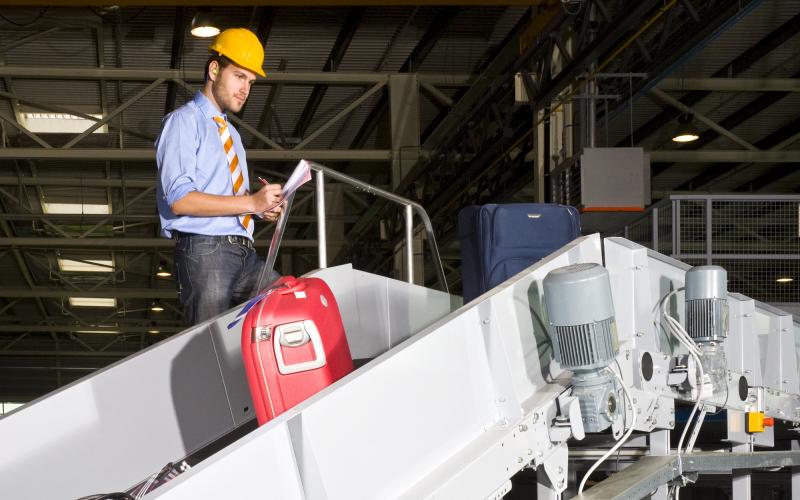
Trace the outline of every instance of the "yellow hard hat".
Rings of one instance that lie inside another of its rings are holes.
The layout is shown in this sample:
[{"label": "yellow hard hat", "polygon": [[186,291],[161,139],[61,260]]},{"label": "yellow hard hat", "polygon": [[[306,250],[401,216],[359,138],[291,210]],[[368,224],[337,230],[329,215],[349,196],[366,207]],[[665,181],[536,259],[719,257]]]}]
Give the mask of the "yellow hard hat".
[{"label": "yellow hard hat", "polygon": [[209,47],[209,52],[214,53],[218,53],[228,58],[237,65],[254,72],[263,77],[266,76],[262,68],[264,60],[264,50],[262,45],[254,33],[247,29],[243,28],[225,29],[217,36]]}]

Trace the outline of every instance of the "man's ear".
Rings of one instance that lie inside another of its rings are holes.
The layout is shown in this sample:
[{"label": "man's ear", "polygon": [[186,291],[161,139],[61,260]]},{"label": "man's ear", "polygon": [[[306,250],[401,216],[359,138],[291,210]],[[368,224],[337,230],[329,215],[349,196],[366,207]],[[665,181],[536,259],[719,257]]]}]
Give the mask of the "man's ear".
[{"label": "man's ear", "polygon": [[215,81],[215,79],[219,71],[219,63],[216,61],[212,61],[209,65],[209,78],[213,81]]}]

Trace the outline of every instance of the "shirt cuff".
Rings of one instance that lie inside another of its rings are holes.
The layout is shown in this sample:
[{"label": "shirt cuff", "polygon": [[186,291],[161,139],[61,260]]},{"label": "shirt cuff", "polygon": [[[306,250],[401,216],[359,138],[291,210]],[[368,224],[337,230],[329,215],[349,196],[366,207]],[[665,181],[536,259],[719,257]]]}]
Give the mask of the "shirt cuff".
[{"label": "shirt cuff", "polygon": [[196,187],[191,183],[186,183],[182,184],[172,188],[167,196],[167,201],[170,207],[171,207],[178,201],[184,197],[191,192],[197,191]]}]

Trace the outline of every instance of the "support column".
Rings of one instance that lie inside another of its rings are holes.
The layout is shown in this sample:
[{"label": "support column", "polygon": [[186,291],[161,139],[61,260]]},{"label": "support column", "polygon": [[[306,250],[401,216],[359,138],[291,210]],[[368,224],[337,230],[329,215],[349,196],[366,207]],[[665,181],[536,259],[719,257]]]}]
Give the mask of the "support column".
[{"label": "support column", "polygon": [[[420,127],[419,84],[416,73],[391,75],[389,79],[392,163],[391,166],[391,185],[394,190],[417,162],[420,155]],[[424,256],[422,239],[419,235],[415,235],[412,240],[413,255],[413,282],[419,284],[424,283]],[[396,250],[394,262],[395,276],[399,279],[405,280],[407,275],[405,253],[405,242],[401,242]],[[416,225],[421,221],[415,220]]]},{"label": "support column", "polygon": [[544,469],[544,465],[537,468],[537,500],[560,500],[560,496],[556,491],[550,481]]},{"label": "support column", "polygon": [[418,160],[420,151],[420,123],[419,84],[415,73],[391,75],[389,81],[391,130],[392,168],[391,183],[393,189],[399,184]]},{"label": "support column", "polygon": [[[791,500],[800,500],[800,467],[795,466],[791,468]],[[800,450],[800,441],[796,440],[791,440],[791,449],[794,451]]]},{"label": "support column", "polygon": [[[665,430],[654,431],[649,434],[649,447],[651,456],[665,456],[670,454],[670,430],[664,429]],[[668,500],[668,485],[662,485],[650,496],[651,500]]]},{"label": "support column", "polygon": [[[749,500],[751,497],[752,481],[750,469],[736,469],[732,471],[732,500]],[[752,443],[748,443],[734,446],[732,451],[737,452],[752,452],[753,448]],[[793,483],[794,481],[794,474],[793,476]]]}]

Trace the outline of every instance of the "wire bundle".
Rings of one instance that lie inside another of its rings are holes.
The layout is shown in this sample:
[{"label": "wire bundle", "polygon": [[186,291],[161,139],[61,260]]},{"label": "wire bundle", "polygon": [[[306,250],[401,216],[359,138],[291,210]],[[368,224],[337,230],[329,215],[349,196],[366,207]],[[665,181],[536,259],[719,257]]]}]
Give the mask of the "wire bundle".
[{"label": "wire bundle", "polygon": [[[670,298],[686,288],[682,287],[669,293],[661,300],[657,306],[662,318],[666,321],[668,331],[684,346],[695,361],[700,375],[697,386],[697,398],[679,440],[677,450],[679,471],[682,475],[682,460],[683,444],[693,419],[701,405],[702,394],[705,383],[705,374],[700,357],[703,353],[697,345],[677,319],[670,315],[667,309]],[[691,452],[707,411],[703,408],[699,415],[686,451]],[[674,489],[674,498],[678,499],[680,486]]]}]

